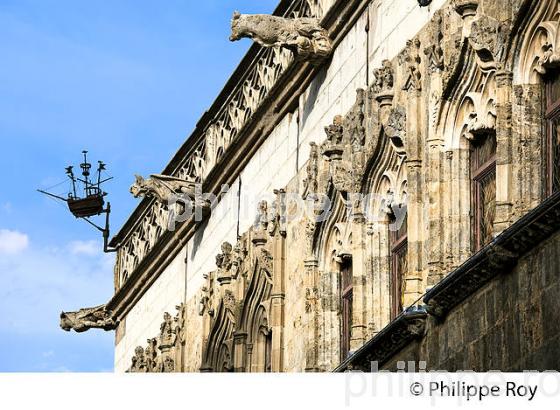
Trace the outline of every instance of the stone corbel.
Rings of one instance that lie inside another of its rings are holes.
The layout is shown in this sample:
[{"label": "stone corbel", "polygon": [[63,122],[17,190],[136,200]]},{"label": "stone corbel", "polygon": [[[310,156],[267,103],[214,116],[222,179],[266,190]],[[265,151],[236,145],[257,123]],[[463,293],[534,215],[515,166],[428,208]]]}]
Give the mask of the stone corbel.
[{"label": "stone corbel", "polygon": [[68,331],[73,330],[78,333],[84,332],[94,328],[108,331],[115,330],[119,323],[112,317],[112,312],[106,309],[106,305],[101,305],[96,307],[80,309],[78,312],[62,312],[60,316],[60,326],[63,330]]},{"label": "stone corbel", "polygon": [[463,21],[463,37],[469,37],[470,32],[471,24],[477,13],[479,5],[479,0],[453,0],[452,6],[455,10],[461,17]]},{"label": "stone corbel", "polygon": [[326,30],[320,24],[319,19],[309,18],[289,18],[267,15],[245,15],[235,12],[232,19],[230,41],[235,41],[245,38],[250,38],[264,47],[280,47],[288,49],[294,53],[296,60],[308,61],[314,64],[320,64],[332,54],[332,43]]},{"label": "stone corbel", "polygon": [[216,255],[216,264],[218,268],[217,275],[217,280],[220,285],[223,285],[231,283],[232,277],[233,253],[233,249],[232,245],[228,242],[224,242],[221,247],[221,254]]},{"label": "stone corbel", "polygon": [[252,241],[253,244],[257,246],[261,246],[267,243],[268,232],[268,228],[270,220],[270,217],[268,209],[268,201],[261,201],[258,206],[257,217],[256,215],[254,226],[254,231]]},{"label": "stone corbel", "polygon": [[385,134],[390,140],[393,147],[398,155],[402,156],[406,155],[406,127],[407,117],[406,109],[400,106],[396,106],[390,113],[387,125],[385,127]]},{"label": "stone corbel", "polygon": [[509,24],[497,20],[486,15],[482,15],[474,20],[471,24],[468,38],[469,43],[476,53],[479,66],[484,70],[493,69],[500,69],[503,56],[507,45],[507,41],[510,31]]},{"label": "stone corbel", "polygon": [[375,98],[379,103],[381,107],[392,105],[394,94],[394,71],[392,62],[389,60],[384,60],[382,63],[382,67],[374,70],[374,75],[376,80],[372,87],[371,92],[375,94]]},{"label": "stone corbel", "polygon": [[344,152],[343,135],[343,122],[344,120],[342,116],[339,115],[334,117],[332,124],[324,128],[327,135],[327,139],[321,146],[321,152],[324,157],[329,161],[336,161],[341,160]]}]

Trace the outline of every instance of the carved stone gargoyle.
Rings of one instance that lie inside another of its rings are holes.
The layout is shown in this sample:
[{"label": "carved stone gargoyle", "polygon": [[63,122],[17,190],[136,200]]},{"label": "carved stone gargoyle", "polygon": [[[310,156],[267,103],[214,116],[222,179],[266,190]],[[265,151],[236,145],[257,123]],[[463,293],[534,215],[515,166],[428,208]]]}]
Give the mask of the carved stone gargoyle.
[{"label": "carved stone gargoyle", "polygon": [[314,64],[319,64],[332,53],[332,43],[326,30],[321,27],[318,19],[310,18],[286,18],[268,15],[245,15],[235,12],[232,21],[232,32],[229,40],[236,41],[246,37],[252,39],[264,47],[285,47],[294,53],[296,60],[308,61]]},{"label": "carved stone gargoyle", "polygon": [[194,181],[184,180],[179,178],[163,175],[153,174],[147,179],[137,175],[135,183],[131,186],[130,191],[135,198],[142,197],[154,197],[164,203],[169,203],[172,196],[188,196],[191,201],[194,201],[196,194],[195,189],[196,185]]},{"label": "carved stone gargoyle", "polygon": [[80,309],[78,312],[62,312],[60,316],[60,327],[67,332],[73,330],[78,333],[87,331],[92,328],[101,329],[108,331],[115,330],[118,324],[112,317],[112,312],[107,310],[105,305],[101,305],[96,307]]}]

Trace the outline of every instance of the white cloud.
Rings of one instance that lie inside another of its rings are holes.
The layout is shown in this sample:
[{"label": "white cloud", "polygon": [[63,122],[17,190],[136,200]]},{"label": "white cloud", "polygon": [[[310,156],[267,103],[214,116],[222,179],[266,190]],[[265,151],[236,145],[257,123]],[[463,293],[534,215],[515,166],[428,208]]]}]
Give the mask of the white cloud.
[{"label": "white cloud", "polygon": [[73,255],[77,255],[94,256],[99,254],[101,250],[101,244],[98,242],[93,240],[91,241],[81,241],[77,240],[79,241],[74,241],[69,244],[70,251]]},{"label": "white cloud", "polygon": [[[13,255],[0,258],[0,328],[0,332],[7,332],[11,334],[35,334],[54,335],[67,338],[72,336],[62,332],[59,327],[59,316],[61,311],[73,311],[84,307],[95,306],[108,301],[113,293],[113,271],[114,255],[104,254],[99,250],[96,257],[84,257],[83,253],[79,255],[71,252],[70,245],[62,247],[32,247],[23,255]],[[44,360],[48,358],[50,349],[45,348],[39,354],[45,354]],[[76,246],[77,251],[83,251],[91,248]],[[53,355],[57,352],[53,349]]]},{"label": "white cloud", "polygon": [[4,229],[0,229],[0,254],[16,254],[20,253],[28,248],[29,244],[29,239],[27,235],[16,231],[12,231]]}]

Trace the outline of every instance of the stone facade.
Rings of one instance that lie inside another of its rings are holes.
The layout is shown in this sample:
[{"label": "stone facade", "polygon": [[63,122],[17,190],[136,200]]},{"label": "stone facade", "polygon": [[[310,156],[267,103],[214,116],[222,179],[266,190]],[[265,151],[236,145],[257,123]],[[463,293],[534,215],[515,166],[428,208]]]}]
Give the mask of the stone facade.
[{"label": "stone facade", "polygon": [[[115,295],[104,308],[117,326],[116,371],[332,371],[363,346],[394,331],[403,336],[403,345],[423,333],[424,308],[414,309],[427,293],[548,197],[546,126],[544,111],[546,86],[558,68],[557,46],[558,3],[552,0],[434,0],[426,9],[409,0],[283,0],[273,16],[234,16],[232,40],[248,37],[256,41],[223,92],[164,171],[148,180],[139,178],[133,192],[145,198],[110,245],[119,248],[115,270]],[[168,194],[182,193],[206,211],[177,225],[170,224]],[[213,203],[196,201],[196,190],[217,196]],[[298,202],[308,210],[296,218]],[[331,204],[328,213],[321,212],[325,203]]]}]

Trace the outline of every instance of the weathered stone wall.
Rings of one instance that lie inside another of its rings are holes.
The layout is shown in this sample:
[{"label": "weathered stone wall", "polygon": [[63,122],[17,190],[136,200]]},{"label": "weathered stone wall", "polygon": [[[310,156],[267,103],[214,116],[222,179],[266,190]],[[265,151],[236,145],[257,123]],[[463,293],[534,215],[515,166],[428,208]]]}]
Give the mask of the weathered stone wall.
[{"label": "weathered stone wall", "polygon": [[181,252],[165,270],[155,283],[132,309],[121,323],[117,332],[118,337],[115,349],[115,372],[125,372],[130,366],[132,357],[137,346],[144,346],[147,340],[156,336],[159,332],[164,312],[175,313],[175,307],[185,298],[185,252]]},{"label": "weathered stone wall", "polygon": [[[125,321],[126,330],[122,333],[116,346],[115,369],[120,372],[128,369],[135,348],[157,334],[164,311],[173,313],[175,305],[185,301],[185,268],[187,272],[186,289],[186,302],[189,318],[187,334],[189,347],[186,360],[189,371],[199,370],[203,336],[201,322],[197,313],[203,281],[203,275],[215,269],[215,258],[223,242],[236,243],[238,218],[240,234],[245,232],[254,222],[258,201],[272,198],[272,190],[290,185],[289,192],[300,192],[305,166],[308,159],[310,141],[321,143],[325,138],[324,127],[331,122],[334,116],[347,111],[355,101],[357,88],[367,87],[367,69],[373,70],[384,58],[392,58],[404,47],[406,40],[428,22],[431,15],[444,1],[438,0],[428,9],[420,9],[413,1],[373,1],[334,52],[331,63],[322,70],[299,100],[299,109],[285,117],[262,145],[241,174],[241,193],[244,203],[239,216],[237,211],[238,179],[209,218],[188,242],[186,268],[184,252],[180,255],[128,314]],[[302,335],[306,296],[302,294],[303,274],[303,238],[297,231],[291,236],[288,255],[286,304],[290,306],[286,329],[286,371],[303,371],[305,350]],[[369,63],[366,44],[369,40]],[[369,20],[369,33],[365,30]]]},{"label": "weathered stone wall", "polygon": [[557,346],[560,341],[560,313],[557,305],[560,295],[560,233],[556,235],[525,256],[511,273],[499,276],[450,312],[442,324],[432,317],[428,319],[425,336],[420,340],[409,345],[387,362],[382,368],[396,371],[398,361],[426,362],[428,370],[458,371],[463,370],[486,371],[497,370],[506,371],[543,370],[560,369],[560,351]]}]

